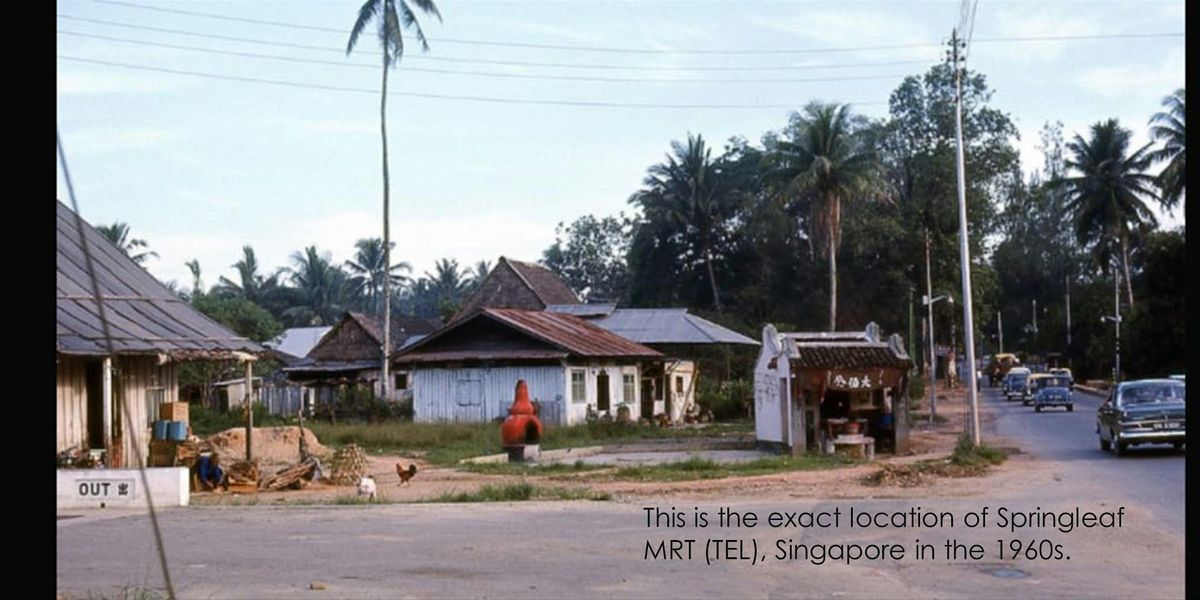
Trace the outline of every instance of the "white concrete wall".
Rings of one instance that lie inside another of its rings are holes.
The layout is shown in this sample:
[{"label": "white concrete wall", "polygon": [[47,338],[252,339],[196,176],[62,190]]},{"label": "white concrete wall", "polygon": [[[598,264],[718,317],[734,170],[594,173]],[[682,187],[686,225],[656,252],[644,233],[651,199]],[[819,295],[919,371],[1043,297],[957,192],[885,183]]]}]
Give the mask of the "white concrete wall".
[{"label": "white concrete wall", "polygon": [[[614,418],[620,404],[628,404],[632,415],[636,416],[640,410],[639,399],[640,393],[640,375],[637,367],[612,363],[591,362],[587,364],[571,364],[564,370],[564,398],[568,400],[567,425],[586,422],[587,407],[597,408],[598,394],[597,378],[602,371],[608,374],[610,390],[610,412]],[[571,402],[571,372],[577,369],[584,371],[585,391],[585,402]],[[632,399],[624,398],[623,382],[622,377],[623,372],[635,375],[634,395]]]},{"label": "white concrete wall", "polygon": [[763,339],[759,357],[756,362],[754,380],[756,440],[782,443],[782,430],[780,396],[780,378],[786,376],[778,369],[769,368],[769,360],[776,357],[782,349],[776,331],[772,325],[765,325],[763,332]]},{"label": "white concrete wall", "polygon": [[[146,506],[145,491],[139,472],[135,469],[58,469],[57,474],[57,508],[137,507]],[[189,472],[186,467],[167,467],[163,468],[147,468],[146,473],[155,506],[188,506],[190,497]]]}]

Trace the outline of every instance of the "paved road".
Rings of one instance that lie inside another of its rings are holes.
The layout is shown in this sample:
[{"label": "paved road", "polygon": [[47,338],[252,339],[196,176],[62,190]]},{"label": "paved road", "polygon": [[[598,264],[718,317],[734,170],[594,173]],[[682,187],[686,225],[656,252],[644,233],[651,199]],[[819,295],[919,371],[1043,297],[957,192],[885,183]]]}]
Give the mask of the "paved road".
[{"label": "paved road", "polygon": [[1103,399],[1094,395],[1078,391],[1074,392],[1076,403],[1074,412],[1067,412],[1063,409],[1048,409],[1040,414],[1016,401],[1006,402],[997,388],[983,387],[982,399],[995,416],[995,433],[1017,441],[1022,450],[1040,458],[1059,462],[1061,476],[1075,482],[1096,484],[1095,497],[1140,504],[1146,507],[1169,529],[1181,533],[1185,531],[1185,456],[1168,445],[1151,445],[1134,447],[1128,456],[1119,458],[1112,453],[1100,450],[1095,430],[1096,412]]},{"label": "paved road", "polygon": [[[1124,460],[1099,452],[1090,429],[1096,401],[1081,398],[1074,413],[1035,413],[984,392],[983,400],[996,417],[993,427],[1039,459],[1023,469],[996,476],[995,493],[985,497],[853,500],[759,499],[730,502],[739,510],[753,512],[855,510],[906,512],[914,508],[961,513],[987,505],[1024,511],[1104,510],[1128,507],[1127,523],[1121,530],[1081,529],[1065,535],[1046,529],[1007,534],[994,528],[970,530],[957,523],[953,529],[787,529],[774,531],[711,527],[705,530],[647,528],[643,505],[717,511],[717,503],[665,498],[658,501],[305,507],[242,506],[165,510],[161,516],[174,582],[181,598],[323,598],[532,597],[977,598],[1183,598],[1184,578],[1182,456],[1150,451]],[[143,515],[107,511],[59,520],[57,530],[57,590],[72,597],[134,597],[123,589],[161,587],[148,521]],[[859,562],[849,566],[830,561],[820,567],[802,559],[774,560],[775,540],[790,538],[802,544],[883,543],[911,545],[916,537],[940,550],[949,538],[988,546],[986,560],[912,560]],[[723,562],[645,560],[645,543],[669,538],[702,540],[710,537],[755,540],[772,559],[758,564]],[[1070,559],[1055,561],[1001,560],[990,551],[1000,537],[1064,542]],[[324,591],[309,590],[315,580],[328,586]]]}]

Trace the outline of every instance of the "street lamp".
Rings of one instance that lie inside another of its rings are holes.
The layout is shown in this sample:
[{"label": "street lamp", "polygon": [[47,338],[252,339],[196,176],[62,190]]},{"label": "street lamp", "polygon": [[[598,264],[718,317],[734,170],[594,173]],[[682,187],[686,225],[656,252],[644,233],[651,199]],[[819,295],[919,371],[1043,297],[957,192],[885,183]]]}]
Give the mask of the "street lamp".
[{"label": "street lamp", "polygon": [[1101,317],[1101,323],[1112,322],[1115,324],[1115,360],[1113,380],[1114,385],[1118,382],[1120,370],[1120,329],[1121,317],[1118,313],[1115,317],[1107,315]]},{"label": "street lamp", "polygon": [[935,342],[933,324],[933,304],[941,300],[947,300],[953,305],[953,298],[948,294],[943,294],[930,300],[929,295],[922,295],[922,305],[928,306],[929,334],[930,381],[930,408],[929,425],[933,425],[936,412],[936,365]]}]

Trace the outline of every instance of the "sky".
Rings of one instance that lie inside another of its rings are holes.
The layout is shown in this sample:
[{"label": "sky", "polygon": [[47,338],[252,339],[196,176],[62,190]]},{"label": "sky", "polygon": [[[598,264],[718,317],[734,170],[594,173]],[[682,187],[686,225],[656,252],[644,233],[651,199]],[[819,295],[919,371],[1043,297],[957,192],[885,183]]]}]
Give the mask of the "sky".
[{"label": "sky", "polygon": [[[466,266],[503,256],[535,262],[554,240],[556,225],[586,215],[631,214],[628,197],[639,188],[647,167],[662,160],[672,141],[701,133],[718,152],[732,135],[758,143],[764,133],[784,127],[790,113],[813,99],[851,103],[856,112],[875,118],[886,116],[888,96],[906,75],[919,75],[942,59],[945,41],[960,19],[960,2],[754,2],[463,1],[437,1],[443,19],[418,15],[431,49],[426,53],[408,32],[402,62],[390,74],[388,107],[393,261],[408,261],[418,277],[445,256]],[[96,226],[122,220],[159,255],[144,264],[156,277],[191,288],[188,260],[199,259],[205,287],[229,276],[247,243],[267,270],[289,265],[291,254],[313,244],[339,262],[351,258],[356,239],[382,236],[379,47],[369,29],[349,57],[345,45],[360,3],[339,1],[157,2],[153,0],[60,0],[57,4],[57,123],[83,216]],[[1185,84],[1184,36],[1112,37],[1133,34],[1176,34],[1184,31],[1184,2],[984,2],[977,3],[968,67],[985,75],[994,94],[990,105],[1009,114],[1021,132],[1019,148],[1026,171],[1042,165],[1037,133],[1047,121],[1062,121],[1067,138],[1106,118],[1118,118],[1140,145],[1149,141],[1145,125],[1164,97]],[[1100,39],[1011,41],[1046,36],[1111,36]],[[1159,218],[1167,227],[1183,223],[1183,210]],[[56,197],[69,201],[60,166]]]}]

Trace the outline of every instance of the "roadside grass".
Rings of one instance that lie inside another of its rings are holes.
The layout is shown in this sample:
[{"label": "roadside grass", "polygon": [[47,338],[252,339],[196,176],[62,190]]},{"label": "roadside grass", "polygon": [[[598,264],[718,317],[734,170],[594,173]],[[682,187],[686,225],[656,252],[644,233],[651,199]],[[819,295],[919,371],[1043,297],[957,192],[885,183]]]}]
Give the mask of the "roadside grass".
[{"label": "roadside grass", "polygon": [[[928,423],[930,416],[928,412],[910,412],[909,420],[910,424],[923,424]],[[933,418],[934,424],[944,424],[949,422],[949,418],[941,414],[935,414]]]},{"label": "roadside grass", "polygon": [[[164,600],[167,596],[163,593],[154,589],[138,587],[129,587],[127,586],[112,594],[106,594],[90,592],[84,597],[88,600]],[[58,597],[67,600],[74,598],[74,596],[69,596],[59,595]]]},{"label": "roadside grass", "polygon": [[751,476],[797,471],[833,469],[861,464],[861,461],[841,456],[806,455],[798,457],[784,456],[762,458],[740,463],[720,463],[694,455],[686,460],[658,464],[623,467],[609,473],[595,474],[595,478],[625,481],[658,481],[663,482],[688,481]]},{"label": "roadside grass", "polygon": [[607,465],[590,465],[580,460],[573,463],[510,463],[506,462],[494,463],[465,463],[459,466],[462,470],[474,473],[497,475],[563,475],[586,472],[609,468]]},{"label": "roadside grass", "polygon": [[581,500],[606,501],[611,499],[611,495],[607,493],[594,492],[585,488],[575,488],[540,486],[523,481],[522,482],[497,485],[485,485],[472,492],[448,492],[432,498],[421,500],[422,503],[460,503],[525,501],[534,500]]},{"label": "roadside grass", "polygon": [[[337,446],[355,443],[369,452],[380,453],[386,452],[422,456],[431,463],[440,466],[453,466],[462,459],[504,452],[496,423],[451,424],[443,423],[417,423],[406,420],[378,423],[338,423],[309,422],[305,424],[323,444]],[[676,427],[666,428],[630,423],[600,421],[570,426],[546,427],[541,444],[542,450],[549,450],[596,445],[634,442],[649,439],[680,439],[698,437],[720,437],[741,436],[753,431],[753,423],[747,420],[710,424],[705,427]]]},{"label": "roadside grass", "polygon": [[953,452],[947,458],[926,460],[900,465],[886,464],[876,471],[863,478],[863,483],[876,486],[891,485],[901,487],[914,487],[931,483],[936,478],[954,478],[983,476],[989,472],[992,467],[1003,463],[1011,453],[1020,452],[1016,449],[1002,449],[983,445],[974,448],[967,436],[961,436]]}]

